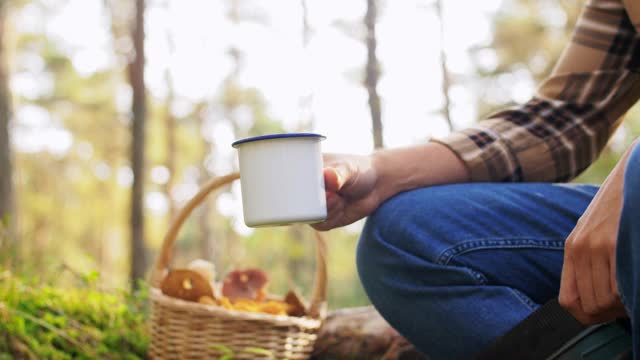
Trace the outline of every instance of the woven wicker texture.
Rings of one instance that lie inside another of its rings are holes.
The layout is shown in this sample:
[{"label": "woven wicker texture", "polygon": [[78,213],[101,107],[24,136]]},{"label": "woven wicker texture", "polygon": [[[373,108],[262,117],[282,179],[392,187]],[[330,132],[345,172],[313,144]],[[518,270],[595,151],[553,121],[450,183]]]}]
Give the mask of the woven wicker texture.
[{"label": "woven wicker texture", "polygon": [[239,173],[233,173],[228,175],[212,179],[196,194],[178,214],[168,230],[151,273],[150,281],[152,286],[150,327],[151,341],[149,351],[149,358],[155,360],[218,359],[225,354],[221,347],[230,349],[233,353],[233,359],[269,359],[270,357],[253,353],[247,349],[258,348],[270,352],[275,359],[303,360],[310,357],[320,327],[325,316],[327,279],[326,258],[326,244],[323,235],[316,232],[317,247],[316,252],[316,272],[313,292],[309,307],[309,317],[293,317],[228,310],[221,307],[190,302],[165,296],[159,289],[161,281],[170,267],[174,244],[180,229],[185,221],[196,207],[204,201],[209,194],[239,178]]}]

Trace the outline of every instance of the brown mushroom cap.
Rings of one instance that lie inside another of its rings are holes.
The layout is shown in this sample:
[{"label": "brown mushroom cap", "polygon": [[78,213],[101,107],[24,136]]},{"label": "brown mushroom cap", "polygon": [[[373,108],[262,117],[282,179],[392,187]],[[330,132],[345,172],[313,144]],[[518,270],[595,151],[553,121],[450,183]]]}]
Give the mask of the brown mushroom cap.
[{"label": "brown mushroom cap", "polygon": [[214,298],[213,292],[210,283],[199,273],[191,270],[177,269],[172,270],[171,269],[161,284],[161,289],[162,293],[168,296],[181,299],[183,300],[196,302],[202,297],[206,296],[212,298]]},{"label": "brown mushroom cap", "polygon": [[304,302],[300,296],[294,291],[290,290],[286,295],[284,299],[284,303],[289,304],[287,312],[289,316],[299,316],[297,317],[305,316],[307,312]]},{"label": "brown mushroom cap", "polygon": [[224,279],[222,287],[222,295],[233,301],[240,299],[262,300],[264,298],[266,291],[266,287],[269,281],[269,279],[265,272],[259,269],[253,268],[254,269],[238,270],[230,272]]}]

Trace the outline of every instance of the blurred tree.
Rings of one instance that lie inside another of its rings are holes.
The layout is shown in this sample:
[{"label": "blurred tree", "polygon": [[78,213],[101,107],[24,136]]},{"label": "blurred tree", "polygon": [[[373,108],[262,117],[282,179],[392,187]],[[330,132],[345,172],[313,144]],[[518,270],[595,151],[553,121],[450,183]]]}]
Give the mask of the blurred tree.
[{"label": "blurred tree", "polygon": [[14,232],[15,217],[14,206],[13,173],[11,154],[10,128],[11,108],[11,97],[8,85],[8,75],[6,55],[7,51],[6,46],[6,22],[8,7],[8,0],[0,0],[0,252],[5,253],[15,253],[15,243],[17,239]]},{"label": "blurred tree", "polygon": [[381,111],[380,98],[377,91],[377,86],[380,74],[380,68],[376,53],[377,41],[376,34],[377,10],[377,0],[367,0],[367,8],[364,20],[366,30],[367,60],[365,74],[365,85],[367,89],[369,98],[369,105],[372,121],[372,126],[374,145],[376,149],[384,147],[383,136],[383,128],[381,116]]},{"label": "blurred tree", "polygon": [[[310,232],[305,225],[295,224],[288,227],[287,234],[290,240],[287,262],[290,286],[293,287],[297,284],[303,284],[311,279],[309,276],[312,270],[308,265],[309,258],[308,255],[309,248],[307,244],[313,242]],[[301,95],[299,104],[300,108],[300,119],[296,131],[301,132],[312,131],[314,124],[314,116],[312,107],[313,97],[313,92],[309,92]],[[309,17],[307,0],[301,0],[301,44],[304,51],[306,51],[311,40],[312,30],[309,21]]]},{"label": "blurred tree", "polygon": [[532,87],[549,75],[562,50],[568,42],[583,4],[583,0],[543,0],[539,1],[517,0],[505,0],[493,20],[493,32],[491,40],[485,45],[474,48],[471,52],[479,77],[479,113],[487,113],[516,103],[514,87],[516,83],[527,84]]},{"label": "blurred tree", "polygon": [[311,27],[309,21],[308,7],[307,0],[301,0],[302,20],[302,43],[303,47],[307,47],[309,43],[311,36],[312,32]]},{"label": "blurred tree", "polygon": [[[217,197],[213,195],[211,199],[201,204],[197,212],[200,243],[200,249],[199,250],[200,258],[208,260],[215,258],[218,249],[214,241],[214,231],[212,225],[215,220],[213,216],[215,212],[214,206],[214,201]],[[214,158],[211,153],[213,145],[208,139],[212,138],[208,134],[204,134],[205,129],[207,129],[206,125],[208,112],[208,105],[206,100],[196,105],[194,113],[197,128],[201,136],[201,153],[199,161],[199,183],[203,183],[207,181],[211,175],[208,170],[208,165],[212,166],[211,160]]]},{"label": "blurred tree", "polygon": [[[114,95],[121,81],[119,72],[109,68],[90,74],[79,74],[60,42],[37,32],[31,33],[22,31],[16,35],[15,52],[16,59],[39,59],[41,70],[34,71],[30,61],[15,61],[15,77],[28,77],[51,86],[39,92],[15,94],[15,116],[14,129],[24,137],[18,144],[27,143],[43,132],[51,137],[44,148],[15,152],[15,171],[20,174],[15,182],[20,214],[19,232],[23,257],[19,267],[44,273],[58,268],[63,263],[73,268],[99,270],[105,275],[105,285],[122,284],[126,277],[119,277],[127,264],[121,261],[123,224],[126,218],[126,186],[121,175],[126,175],[126,141],[128,120],[117,113]],[[33,127],[33,118],[39,125]]]},{"label": "blurred tree", "polygon": [[[173,105],[175,98],[174,84],[171,72],[168,66],[164,73],[167,90],[167,95],[165,101],[165,112],[164,116],[165,128],[166,150],[166,166],[168,173],[168,178],[163,189],[168,202],[168,216],[170,222],[174,219],[177,211],[177,207],[172,192],[176,181],[177,163],[177,126],[175,117],[173,113]],[[175,52],[175,44],[171,32],[167,29],[167,43],[169,51],[169,56],[173,56]]]},{"label": "blurred tree", "polygon": [[[247,136],[246,132],[242,128],[237,118],[239,111],[242,107],[242,89],[238,82],[239,77],[243,64],[243,54],[236,44],[232,43],[227,51],[228,55],[231,59],[232,66],[229,72],[225,78],[222,87],[222,96],[221,103],[223,116],[230,124],[233,130],[234,138],[237,139]],[[224,245],[228,269],[229,268],[237,267],[244,250],[241,245],[239,236],[234,231],[230,230],[224,235],[225,241]],[[239,0],[228,0],[228,10],[227,15],[235,27],[239,26],[242,19],[241,8],[241,4]],[[220,250],[219,259],[222,260],[222,252]]]},{"label": "blurred tree", "polygon": [[448,68],[446,51],[445,36],[445,25],[442,0],[436,0],[434,4],[436,14],[439,20],[440,28],[440,60],[442,75],[442,92],[444,100],[442,107],[442,114],[446,121],[450,132],[454,129],[450,113],[451,107],[450,91],[451,85],[451,76]]},{"label": "blurred tree", "polygon": [[[299,131],[312,131],[314,127],[314,116],[312,107],[314,95],[312,89],[307,93],[301,94],[299,102],[300,106],[300,120]],[[302,32],[301,36],[302,46],[306,56],[312,33],[312,29],[309,21],[309,17],[307,0],[300,0],[301,8],[301,28]],[[313,71],[307,68],[308,62],[304,64],[305,71]]]},{"label": "blurred tree", "polygon": [[144,78],[144,65],[145,61],[144,48],[144,30],[145,0],[135,0],[135,19],[132,24],[132,40],[134,48],[134,55],[132,60],[129,64],[129,79],[132,90],[132,119],[131,128],[132,132],[131,145],[131,160],[133,175],[133,183],[131,195],[131,254],[131,262],[130,277],[131,285],[135,288],[138,280],[144,277],[147,262],[144,226],[144,192],[145,170],[145,126],[147,114],[146,93]]},{"label": "blurred tree", "polygon": [[[363,43],[366,46],[367,54],[364,70],[357,69],[357,81],[367,89],[369,110],[371,116],[372,126],[372,136],[375,149],[384,147],[384,132],[382,120],[381,101],[377,88],[381,73],[381,66],[377,56],[377,42],[376,27],[382,2],[379,0],[367,0],[364,18],[360,21],[354,22],[355,21],[335,20],[334,25],[345,33],[349,37]],[[352,76],[351,71],[348,76]]]}]

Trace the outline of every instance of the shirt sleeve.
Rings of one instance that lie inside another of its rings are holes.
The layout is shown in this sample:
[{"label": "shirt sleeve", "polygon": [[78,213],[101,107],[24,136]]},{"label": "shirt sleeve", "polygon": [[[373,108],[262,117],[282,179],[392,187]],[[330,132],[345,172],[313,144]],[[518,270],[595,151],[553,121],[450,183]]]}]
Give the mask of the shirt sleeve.
[{"label": "shirt sleeve", "polygon": [[444,139],[434,140],[450,148],[465,163],[472,181],[568,181],[576,176],[594,162],[619,124],[623,115],[640,97],[640,36],[631,21],[621,0],[591,0],[585,7],[578,21],[570,43],[564,50],[550,77],[543,82],[532,99],[523,105],[499,112],[467,129],[453,133]]}]

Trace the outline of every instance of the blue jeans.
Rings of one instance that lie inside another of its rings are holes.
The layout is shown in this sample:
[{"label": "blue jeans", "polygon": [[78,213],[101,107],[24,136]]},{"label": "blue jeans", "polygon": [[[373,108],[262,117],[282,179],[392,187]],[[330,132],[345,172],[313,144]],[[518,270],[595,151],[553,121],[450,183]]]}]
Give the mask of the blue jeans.
[{"label": "blue jeans", "polygon": [[[563,258],[564,241],[598,190],[596,186],[531,183],[508,184],[484,183],[439,186],[420,189],[400,194],[385,202],[367,221],[358,246],[357,261],[359,275],[370,300],[386,320],[412,343],[433,359],[469,359],[526,317],[540,305],[558,296]],[[618,285],[632,322],[635,357],[640,357],[640,331],[635,330],[640,324],[640,146],[636,146],[625,173],[624,204],[618,242],[617,263]]]}]

